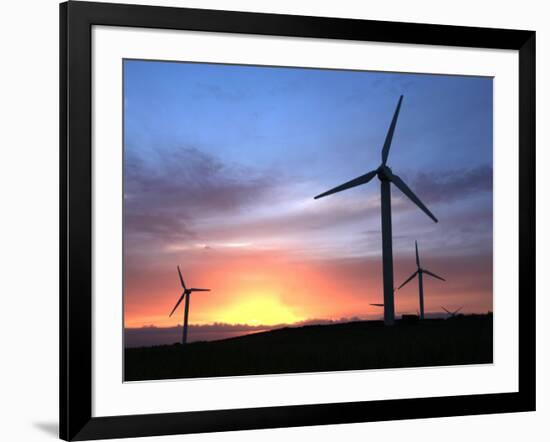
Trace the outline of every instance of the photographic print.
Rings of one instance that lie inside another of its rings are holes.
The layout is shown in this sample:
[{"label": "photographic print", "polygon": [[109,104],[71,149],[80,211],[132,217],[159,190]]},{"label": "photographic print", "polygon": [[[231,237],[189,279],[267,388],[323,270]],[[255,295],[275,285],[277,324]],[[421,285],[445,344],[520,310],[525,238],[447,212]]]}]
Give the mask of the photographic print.
[{"label": "photographic print", "polygon": [[493,79],[489,77],[220,64],[125,59],[123,63],[123,141],[124,381],[484,364],[493,362]]}]

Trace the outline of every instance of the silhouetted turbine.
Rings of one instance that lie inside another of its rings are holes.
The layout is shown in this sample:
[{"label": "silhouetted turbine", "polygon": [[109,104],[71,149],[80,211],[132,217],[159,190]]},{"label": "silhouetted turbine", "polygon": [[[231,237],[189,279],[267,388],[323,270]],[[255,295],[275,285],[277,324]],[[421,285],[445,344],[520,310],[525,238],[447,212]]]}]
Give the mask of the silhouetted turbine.
[{"label": "silhouetted turbine", "polygon": [[446,307],[441,307],[449,316],[449,318],[455,317],[462,309],[463,307],[462,305],[460,308],[454,311],[450,311],[445,308]]},{"label": "silhouetted turbine", "polygon": [[386,325],[393,325],[395,320],[395,315],[393,285],[392,225],[391,216],[391,206],[390,183],[392,183],[398,188],[425,213],[435,222],[438,222],[435,217],[399,176],[393,174],[391,170],[386,164],[395,128],[403,98],[401,94],[381,152],[382,163],[378,168],[363,175],[316,196],[315,199],[321,198],[329,195],[367,183],[377,175],[381,183],[381,210],[382,232],[383,270],[384,302],[384,321]]},{"label": "silhouetted turbine", "polygon": [[190,302],[190,296],[192,292],[197,292],[210,291],[210,289],[194,288],[187,288],[184,282],[179,266],[177,266],[179,277],[182,287],[184,290],[170,314],[169,316],[170,318],[185,296],[184,322],[183,329],[182,344],[186,344],[187,340],[188,326],[189,306]]},{"label": "silhouetted turbine", "polygon": [[418,276],[419,290],[420,317],[420,319],[424,319],[424,303],[423,280],[423,275],[424,273],[440,280],[445,281],[443,278],[425,269],[421,268],[420,263],[417,242],[416,240],[415,242],[416,260],[417,270],[402,284],[398,287],[398,291],[400,289],[413,279],[416,276]]}]

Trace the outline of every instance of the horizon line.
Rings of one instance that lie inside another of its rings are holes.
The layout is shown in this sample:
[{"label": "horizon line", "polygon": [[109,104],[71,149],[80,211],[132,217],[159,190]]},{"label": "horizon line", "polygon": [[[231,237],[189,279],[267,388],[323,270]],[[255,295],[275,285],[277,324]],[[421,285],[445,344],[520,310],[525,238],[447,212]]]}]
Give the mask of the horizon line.
[{"label": "horizon line", "polygon": [[[361,317],[354,317],[334,319],[310,319],[288,323],[283,322],[275,324],[260,324],[240,323],[214,322],[201,324],[199,323],[189,324],[189,327],[207,327],[220,326],[237,327],[260,328],[270,328],[290,326],[324,325],[323,323],[341,323],[367,321],[379,321],[383,320],[383,315],[381,314],[375,318]],[[161,329],[182,328],[181,324],[166,326],[161,326],[153,324],[148,325],[134,326],[128,326],[124,325],[124,330],[135,330],[156,328]],[[493,314],[492,310],[480,312],[464,312],[457,314],[466,316],[471,315],[484,315]],[[428,312],[424,315],[429,315],[433,318],[450,316],[444,312]],[[403,313],[398,316],[402,317],[403,315],[418,316],[416,312],[412,313]]]}]

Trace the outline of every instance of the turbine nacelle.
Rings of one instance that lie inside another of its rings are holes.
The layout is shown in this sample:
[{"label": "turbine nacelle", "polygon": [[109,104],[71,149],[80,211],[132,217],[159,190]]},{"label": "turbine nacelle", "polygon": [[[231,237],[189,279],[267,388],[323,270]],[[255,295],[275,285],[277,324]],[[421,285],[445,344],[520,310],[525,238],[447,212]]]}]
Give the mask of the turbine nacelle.
[{"label": "turbine nacelle", "polygon": [[382,181],[392,181],[393,176],[391,168],[383,164],[376,169],[377,177]]},{"label": "turbine nacelle", "polygon": [[189,288],[184,290],[184,295],[188,295],[194,292],[210,291],[210,289],[196,288]]}]

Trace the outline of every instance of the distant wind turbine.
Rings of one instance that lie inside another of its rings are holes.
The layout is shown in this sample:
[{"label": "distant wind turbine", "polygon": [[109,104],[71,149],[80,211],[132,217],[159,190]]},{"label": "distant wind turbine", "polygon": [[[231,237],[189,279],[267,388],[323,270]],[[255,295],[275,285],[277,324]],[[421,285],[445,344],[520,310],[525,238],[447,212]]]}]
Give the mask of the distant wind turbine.
[{"label": "distant wind turbine", "polygon": [[383,273],[384,301],[384,321],[386,325],[393,325],[395,321],[395,314],[393,284],[392,224],[391,215],[391,206],[390,183],[392,183],[396,186],[427,215],[435,222],[438,222],[436,218],[399,176],[393,174],[391,169],[386,165],[392,140],[401,106],[403,98],[401,94],[395,112],[387,133],[385,141],[382,148],[381,155],[382,163],[378,168],[314,197],[316,199],[320,198],[367,183],[377,176],[381,183],[381,209],[382,231]]},{"label": "distant wind turbine", "polygon": [[182,344],[186,344],[187,340],[188,328],[188,320],[189,312],[190,296],[192,292],[199,292],[210,291],[210,289],[194,288],[187,288],[184,282],[179,266],[177,266],[179,277],[182,287],[184,290],[172,311],[169,316],[170,318],[174,312],[177,308],[185,296],[184,322],[183,327],[183,331]]},{"label": "distant wind turbine", "polygon": [[402,285],[398,287],[398,291],[400,289],[413,279],[413,278],[418,275],[419,291],[420,318],[420,319],[424,319],[424,302],[423,279],[423,275],[424,273],[440,280],[445,281],[443,278],[421,267],[420,263],[417,242],[415,240],[416,261],[417,269]]},{"label": "distant wind turbine", "polygon": [[460,308],[454,311],[450,311],[444,307],[440,307],[449,315],[449,318],[453,318],[454,317],[462,310],[463,306],[460,307]]}]

